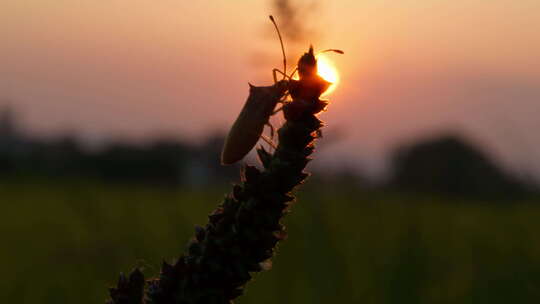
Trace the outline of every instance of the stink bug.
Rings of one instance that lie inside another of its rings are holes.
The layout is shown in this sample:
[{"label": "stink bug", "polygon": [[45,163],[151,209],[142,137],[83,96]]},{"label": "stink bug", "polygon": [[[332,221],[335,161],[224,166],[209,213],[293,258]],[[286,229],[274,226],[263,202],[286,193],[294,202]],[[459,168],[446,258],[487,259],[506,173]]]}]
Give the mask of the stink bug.
[{"label": "stink bug", "polygon": [[[273,135],[273,127],[268,123],[271,116],[280,110],[274,111],[277,104],[286,100],[289,95],[292,97],[292,101],[286,103],[291,105],[296,104],[304,103],[316,97],[316,100],[327,89],[330,83],[325,81],[317,75],[316,59],[311,46],[309,52],[303,55],[299,61],[298,67],[294,69],[292,73],[288,75],[286,69],[286,57],[282,38],[278,27],[273,17],[269,16],[276,30],[280,41],[283,57],[283,72],[278,69],[273,69],[274,86],[254,86],[249,83],[250,89],[248,98],[235,122],[233,124],[226,138],[221,157],[222,164],[227,165],[235,163],[245,157],[252,149],[261,137],[264,129],[264,125],[269,125]],[[343,54],[342,50],[330,49],[321,52],[331,51]],[[299,80],[292,79],[297,70],[299,74]],[[283,75],[282,79],[278,81],[277,77],[277,73]]]},{"label": "stink bug", "polygon": [[281,81],[271,86],[254,86],[250,84],[250,92],[247,100],[238,117],[232,126],[225,141],[221,157],[221,162],[226,165],[235,163],[243,158],[255,146],[262,134],[265,125],[267,125],[270,117],[272,115],[277,104],[282,98],[287,90],[286,82]]}]

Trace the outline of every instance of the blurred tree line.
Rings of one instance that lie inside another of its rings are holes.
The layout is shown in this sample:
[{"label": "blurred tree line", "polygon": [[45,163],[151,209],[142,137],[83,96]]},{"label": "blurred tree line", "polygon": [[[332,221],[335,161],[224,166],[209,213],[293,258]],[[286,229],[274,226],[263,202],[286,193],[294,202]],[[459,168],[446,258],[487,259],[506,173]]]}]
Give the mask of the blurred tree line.
[{"label": "blurred tree line", "polygon": [[453,134],[448,134],[426,139],[396,148],[393,153],[391,160],[392,173],[389,186],[405,191],[439,193],[448,196],[467,196],[482,197],[492,199],[507,199],[521,196],[535,191],[536,187],[532,181],[523,180],[504,170],[479,147],[468,141],[464,137]]},{"label": "blurred tree line", "polygon": [[[46,140],[29,137],[18,130],[14,113],[8,109],[0,111],[0,179],[13,177],[80,178],[94,178],[108,182],[138,182],[177,185],[198,186],[224,184],[238,179],[238,166],[220,166],[219,157],[224,140],[222,135],[211,136],[203,143],[199,145],[172,139],[157,140],[149,144],[141,146],[125,142],[114,142],[97,151],[88,151],[72,136]],[[459,136],[447,135],[422,140],[401,146],[394,150],[390,157],[391,171],[390,177],[385,183],[377,184],[375,188],[390,189],[405,192],[441,194],[447,196],[473,196],[477,198],[485,197],[489,199],[512,198],[535,192],[537,188],[533,183],[524,181],[505,171],[482,150]],[[343,171],[333,178],[325,178],[324,172],[317,172],[318,180],[326,183],[343,184],[360,186],[368,184],[361,172],[349,172]]]},{"label": "blurred tree line", "polygon": [[136,145],[126,142],[113,142],[101,149],[93,151],[84,148],[78,141],[75,136],[65,136],[55,139],[47,139],[33,138],[24,134],[18,130],[13,112],[9,110],[0,111],[0,178],[21,177],[71,178],[75,177],[88,178],[96,178],[103,181],[138,182],[178,185],[200,186],[218,183],[238,177],[238,170],[234,166],[222,167],[219,162],[219,157],[224,137],[219,135],[212,136],[200,145],[196,145],[174,139],[167,139],[157,140],[145,145]]}]

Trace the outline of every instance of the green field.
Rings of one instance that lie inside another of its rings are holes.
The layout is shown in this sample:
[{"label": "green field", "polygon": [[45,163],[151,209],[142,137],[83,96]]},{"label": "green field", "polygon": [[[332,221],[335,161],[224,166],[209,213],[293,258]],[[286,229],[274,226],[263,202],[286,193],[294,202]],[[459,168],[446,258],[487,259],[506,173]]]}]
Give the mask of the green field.
[{"label": "green field", "polygon": [[[445,199],[421,197],[405,197],[395,194],[368,193],[348,187],[323,190],[308,183],[298,194],[298,201],[287,218],[289,238],[280,245],[272,270],[258,275],[247,287],[245,294],[238,303],[481,303],[534,303],[540,301],[540,205],[533,202],[509,205],[467,202],[450,202]],[[206,215],[220,202],[226,190],[219,189],[186,190],[137,185],[111,186],[88,182],[51,183],[53,182],[13,182],[0,184],[1,217],[0,230],[3,245],[0,254],[2,277],[0,284],[0,303],[103,303],[107,293],[106,288],[112,285],[121,271],[129,271],[134,265],[142,266],[147,275],[156,275],[163,257],[170,261],[180,253],[191,236],[194,224],[206,224]]]}]

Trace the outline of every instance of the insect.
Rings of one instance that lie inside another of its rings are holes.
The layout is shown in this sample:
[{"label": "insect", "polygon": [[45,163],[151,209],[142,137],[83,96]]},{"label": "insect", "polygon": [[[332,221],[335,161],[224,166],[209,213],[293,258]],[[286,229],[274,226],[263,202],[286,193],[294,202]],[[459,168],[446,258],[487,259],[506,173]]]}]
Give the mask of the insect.
[{"label": "insect", "polygon": [[[249,95],[239,115],[233,124],[226,138],[221,157],[222,164],[227,165],[232,164],[244,158],[252,149],[261,137],[272,144],[270,140],[266,139],[262,134],[265,126],[270,126],[272,138],[275,131],[269,121],[272,115],[280,111],[275,109],[278,103],[289,105],[294,110],[293,104],[295,100],[299,102],[311,100],[319,97],[331,84],[317,75],[317,63],[312,46],[300,59],[298,65],[289,76],[287,72],[285,51],[281,34],[274,18],[269,16],[277,32],[281,46],[283,58],[283,71],[273,68],[274,86],[255,86],[249,83],[250,89]],[[342,50],[331,49],[320,52],[331,51],[343,54]],[[299,75],[299,80],[293,79],[297,71]],[[282,79],[278,80],[277,74],[283,75]],[[287,101],[288,96],[292,97],[292,101]],[[294,113],[294,111],[287,112]]]}]

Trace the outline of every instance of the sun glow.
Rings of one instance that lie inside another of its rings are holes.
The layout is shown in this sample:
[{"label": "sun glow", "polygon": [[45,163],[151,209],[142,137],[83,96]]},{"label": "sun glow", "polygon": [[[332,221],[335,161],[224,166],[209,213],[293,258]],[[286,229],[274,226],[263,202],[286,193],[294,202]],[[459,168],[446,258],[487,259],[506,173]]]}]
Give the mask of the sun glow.
[{"label": "sun glow", "polygon": [[325,56],[321,54],[317,56],[317,63],[318,73],[321,77],[327,81],[332,83],[328,89],[328,90],[323,93],[323,96],[329,95],[330,93],[334,91],[337,86],[339,82],[339,75],[337,70],[331,61]]}]

